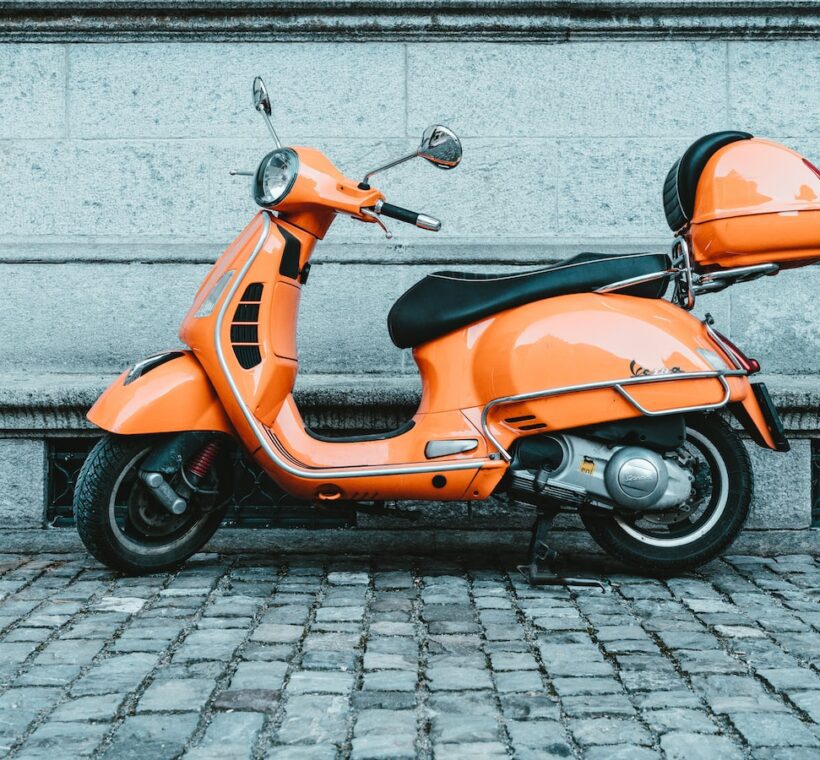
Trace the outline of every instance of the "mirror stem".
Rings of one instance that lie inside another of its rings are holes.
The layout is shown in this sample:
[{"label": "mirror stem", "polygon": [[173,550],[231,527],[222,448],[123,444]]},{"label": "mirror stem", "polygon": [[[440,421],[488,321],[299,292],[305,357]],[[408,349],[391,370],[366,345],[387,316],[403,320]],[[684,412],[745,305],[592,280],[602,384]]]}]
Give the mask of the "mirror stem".
[{"label": "mirror stem", "polygon": [[375,169],[366,174],[361,184],[365,185],[369,185],[369,178],[378,173],[387,170],[407,161],[417,157],[417,152],[412,153],[407,155]]},{"label": "mirror stem", "polygon": [[260,111],[270,132],[275,144],[277,149],[281,148],[282,146],[281,142],[278,137],[272,123],[270,116],[264,111]]}]

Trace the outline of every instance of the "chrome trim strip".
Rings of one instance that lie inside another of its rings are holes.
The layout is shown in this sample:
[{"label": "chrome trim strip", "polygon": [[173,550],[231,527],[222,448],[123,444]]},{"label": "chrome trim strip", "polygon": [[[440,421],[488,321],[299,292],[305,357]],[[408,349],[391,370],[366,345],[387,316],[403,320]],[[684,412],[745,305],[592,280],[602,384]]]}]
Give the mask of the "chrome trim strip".
[{"label": "chrome trim strip", "polygon": [[602,294],[620,290],[630,286],[652,281],[677,274],[677,270],[670,269],[644,275],[641,275],[615,282],[597,289],[593,292]]},{"label": "chrome trim strip", "polygon": [[217,356],[222,370],[229,384],[231,391],[262,449],[279,468],[297,477],[315,480],[344,479],[362,476],[382,476],[433,473],[466,470],[478,470],[485,464],[489,463],[489,459],[464,460],[453,464],[427,465],[413,465],[384,468],[372,467],[358,468],[306,470],[292,465],[282,459],[270,444],[268,437],[245,403],[228,368],[220,338],[225,314],[229,305],[268,237],[270,229],[270,213],[263,211],[264,223],[262,232],[253,251],[237,276],[233,280],[231,287],[221,306],[216,320],[214,337]]},{"label": "chrome trim strip", "polygon": [[[733,370],[686,372],[667,375],[658,375],[631,377],[623,379],[566,386],[493,399],[484,407],[481,417],[482,432],[507,462],[511,461],[510,455],[492,434],[488,425],[488,416],[491,409],[497,406],[577,392],[613,388],[643,414],[650,416],[661,416],[678,413],[710,410],[725,405],[729,399],[729,389],[724,376],[747,376],[744,369]],[[725,397],[718,405],[703,405],[652,412],[642,407],[620,386],[705,378],[719,378],[725,390]]]}]

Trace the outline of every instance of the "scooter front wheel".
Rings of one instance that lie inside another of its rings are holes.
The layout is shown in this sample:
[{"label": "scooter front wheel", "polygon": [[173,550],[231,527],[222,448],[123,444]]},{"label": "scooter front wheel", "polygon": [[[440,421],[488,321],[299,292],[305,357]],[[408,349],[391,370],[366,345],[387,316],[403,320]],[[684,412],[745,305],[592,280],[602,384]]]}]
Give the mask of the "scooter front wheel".
[{"label": "scooter front wheel", "polygon": [[74,497],[74,515],[79,534],[88,551],[97,559],[110,568],[133,574],[151,573],[176,567],[205,545],[219,526],[227,508],[223,484],[219,483],[218,468],[213,468],[200,494],[193,495],[185,512],[176,516],[162,506],[139,477],[139,465],[162,439],[156,436],[132,436],[106,435],[95,445],[80,471]]},{"label": "scooter front wheel", "polygon": [[753,488],[753,479],[750,458],[741,439],[725,420],[713,414],[687,418],[685,451],[691,458],[695,481],[692,498],[677,508],[657,513],[645,513],[632,519],[622,515],[582,513],[582,520],[595,541],[610,555],[644,571],[656,574],[667,574],[691,569],[711,560],[725,550],[741,531],[747,516]]}]

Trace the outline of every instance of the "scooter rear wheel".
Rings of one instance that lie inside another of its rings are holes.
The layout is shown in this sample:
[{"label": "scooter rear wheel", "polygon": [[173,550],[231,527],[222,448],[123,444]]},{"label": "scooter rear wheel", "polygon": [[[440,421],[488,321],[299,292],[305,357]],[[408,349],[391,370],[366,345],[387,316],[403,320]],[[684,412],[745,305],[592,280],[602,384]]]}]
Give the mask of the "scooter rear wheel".
[{"label": "scooter rear wheel", "polygon": [[227,507],[214,467],[206,485],[218,494],[207,497],[193,496],[186,512],[179,516],[171,514],[160,505],[138,476],[139,464],[161,439],[157,437],[106,435],[95,445],[80,471],[74,497],[74,514],[79,535],[90,553],[108,567],[132,574],[143,574],[175,568],[204,546],[219,526]]},{"label": "scooter rear wheel", "polygon": [[656,514],[647,514],[635,519],[609,514],[582,513],[582,521],[595,541],[610,555],[644,571],[655,574],[667,574],[691,569],[711,560],[727,548],[740,532],[747,517],[753,489],[753,475],[748,453],[742,441],[728,423],[713,413],[687,418],[687,437],[685,448],[695,459],[695,492],[692,500],[679,508]]}]

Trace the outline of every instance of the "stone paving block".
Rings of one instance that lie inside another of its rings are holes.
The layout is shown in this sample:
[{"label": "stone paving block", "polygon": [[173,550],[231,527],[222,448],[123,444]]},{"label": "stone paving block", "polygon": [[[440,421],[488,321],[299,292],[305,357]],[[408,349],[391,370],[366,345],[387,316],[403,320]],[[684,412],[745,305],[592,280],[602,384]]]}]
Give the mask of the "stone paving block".
[{"label": "stone paving block", "polygon": [[72,693],[77,696],[103,694],[109,694],[133,690],[148,675],[157,662],[157,657],[152,654],[134,653],[113,656],[96,664],[71,687]]},{"label": "stone paving block", "polygon": [[209,679],[193,679],[163,680],[154,681],[147,689],[141,698],[137,706],[137,712],[194,711],[201,710],[214,688],[215,682]]},{"label": "stone paving block", "polygon": [[209,760],[220,757],[233,758],[247,758],[251,756],[253,746],[257,736],[263,725],[264,717],[258,713],[234,711],[230,713],[219,713],[214,716],[204,735],[196,748],[187,752],[184,757],[188,760]]},{"label": "stone paving block", "polygon": [[240,662],[230,682],[230,689],[255,689],[278,690],[282,687],[288,666],[285,662],[275,661],[271,662]]},{"label": "stone paving block", "polygon": [[453,744],[436,744],[433,748],[433,755],[436,760],[444,760],[450,758],[507,758],[508,754],[504,745],[499,742],[473,742],[475,743]]},{"label": "stone paving block", "polygon": [[322,745],[306,746],[302,747],[296,746],[273,746],[266,756],[266,760],[334,760],[337,756],[337,751],[335,746],[328,744],[320,744]]},{"label": "stone paving block", "polygon": [[556,755],[571,756],[572,750],[566,730],[558,721],[529,721],[508,721],[507,726],[513,745],[519,747],[537,748]]},{"label": "stone paving block", "polygon": [[275,624],[260,624],[254,631],[250,637],[252,641],[259,641],[269,643],[289,643],[297,641],[302,635],[304,630],[302,626]]},{"label": "stone paving block", "polygon": [[594,745],[631,744],[651,746],[652,738],[648,731],[636,720],[602,717],[577,720],[570,721],[570,729],[577,743],[583,747]]},{"label": "stone paving block", "polygon": [[664,734],[675,731],[679,732],[707,734],[718,733],[718,728],[710,719],[704,710],[677,708],[666,708],[658,710],[648,710],[642,713],[642,717],[652,730],[659,734]]},{"label": "stone paving block", "polygon": [[794,716],[782,714],[743,713],[729,714],[731,722],[747,742],[753,747],[820,747],[820,740],[817,735]]},{"label": "stone paving block", "polygon": [[814,691],[812,692],[794,692],[789,694],[789,699],[793,702],[811,718],[815,723],[820,724],[820,691]]},{"label": "stone paving block", "polygon": [[230,659],[231,655],[247,634],[244,630],[230,629],[220,630],[198,630],[191,632],[174,655],[174,661],[199,660],[215,660],[222,661]]},{"label": "stone paving block", "polygon": [[509,672],[502,672],[495,675],[496,688],[499,693],[516,692],[538,692],[544,689],[543,683],[540,674],[535,671],[511,671]]},{"label": "stone paving block", "polygon": [[126,694],[111,694],[74,698],[58,706],[51,715],[49,719],[56,722],[89,721],[110,720],[116,714],[125,695]]},{"label": "stone paving block", "polygon": [[262,712],[267,712],[272,710],[280,699],[280,692],[275,690],[256,688],[246,689],[228,689],[219,694],[214,701],[214,707],[218,710],[225,710],[231,712],[235,710]]},{"label": "stone paving block", "polygon": [[435,691],[448,690],[458,691],[463,690],[478,690],[492,687],[489,672],[477,668],[459,667],[441,665],[430,668],[427,673],[427,677],[430,683],[430,688]]},{"label": "stone paving block", "polygon": [[778,668],[758,670],[758,674],[774,689],[780,691],[797,691],[820,690],[820,676],[807,668]]},{"label": "stone paving block", "polygon": [[390,735],[371,735],[354,737],[352,741],[352,748],[350,757],[354,760],[374,760],[411,759],[416,757],[415,742],[415,734],[405,734],[397,733]]},{"label": "stone paving block", "polygon": [[591,747],[586,750],[583,755],[584,760],[660,760],[661,755],[656,751],[649,748],[633,745],[623,744],[614,746],[605,746]]},{"label": "stone paving block", "polygon": [[663,735],[660,742],[662,749],[669,760],[694,760],[694,758],[721,758],[721,760],[742,760],[744,754],[736,744],[726,737],[699,734],[693,733],[674,732]]},{"label": "stone paving block", "polygon": [[621,693],[623,688],[614,677],[609,678],[593,677],[563,677],[553,679],[553,685],[561,698],[576,695],[593,695]]},{"label": "stone paving block", "polygon": [[108,729],[106,724],[65,723],[55,722],[50,720],[37,728],[22,746],[17,756],[21,758],[51,760],[56,757],[75,758],[90,757]]},{"label": "stone paving block", "polygon": [[365,673],[363,684],[363,689],[367,691],[388,692],[398,691],[399,692],[413,692],[416,688],[418,677],[415,672],[407,671],[374,671]]},{"label": "stone paving block", "polygon": [[334,743],[343,740],[347,732],[347,720],[348,700],[338,696],[298,695],[288,699],[284,720],[275,737],[276,741],[283,744],[315,744]]},{"label": "stone paving block", "polygon": [[115,733],[111,744],[103,756],[107,760],[143,760],[147,757],[173,757],[180,753],[196,727],[198,715],[190,712],[171,715],[143,715],[129,716]]},{"label": "stone paving block", "polygon": [[485,715],[474,715],[455,713],[441,713],[433,716],[431,737],[435,744],[462,744],[482,742],[491,742],[499,739],[500,727],[494,720]]},{"label": "stone paving block", "polygon": [[562,706],[566,714],[570,717],[590,717],[595,715],[618,716],[631,716],[635,714],[635,709],[627,696],[621,693],[603,694],[566,697],[562,699]]},{"label": "stone paving block", "polygon": [[298,671],[291,676],[288,686],[289,693],[294,694],[316,693],[329,694],[348,694],[353,685],[353,673],[322,671]]}]

